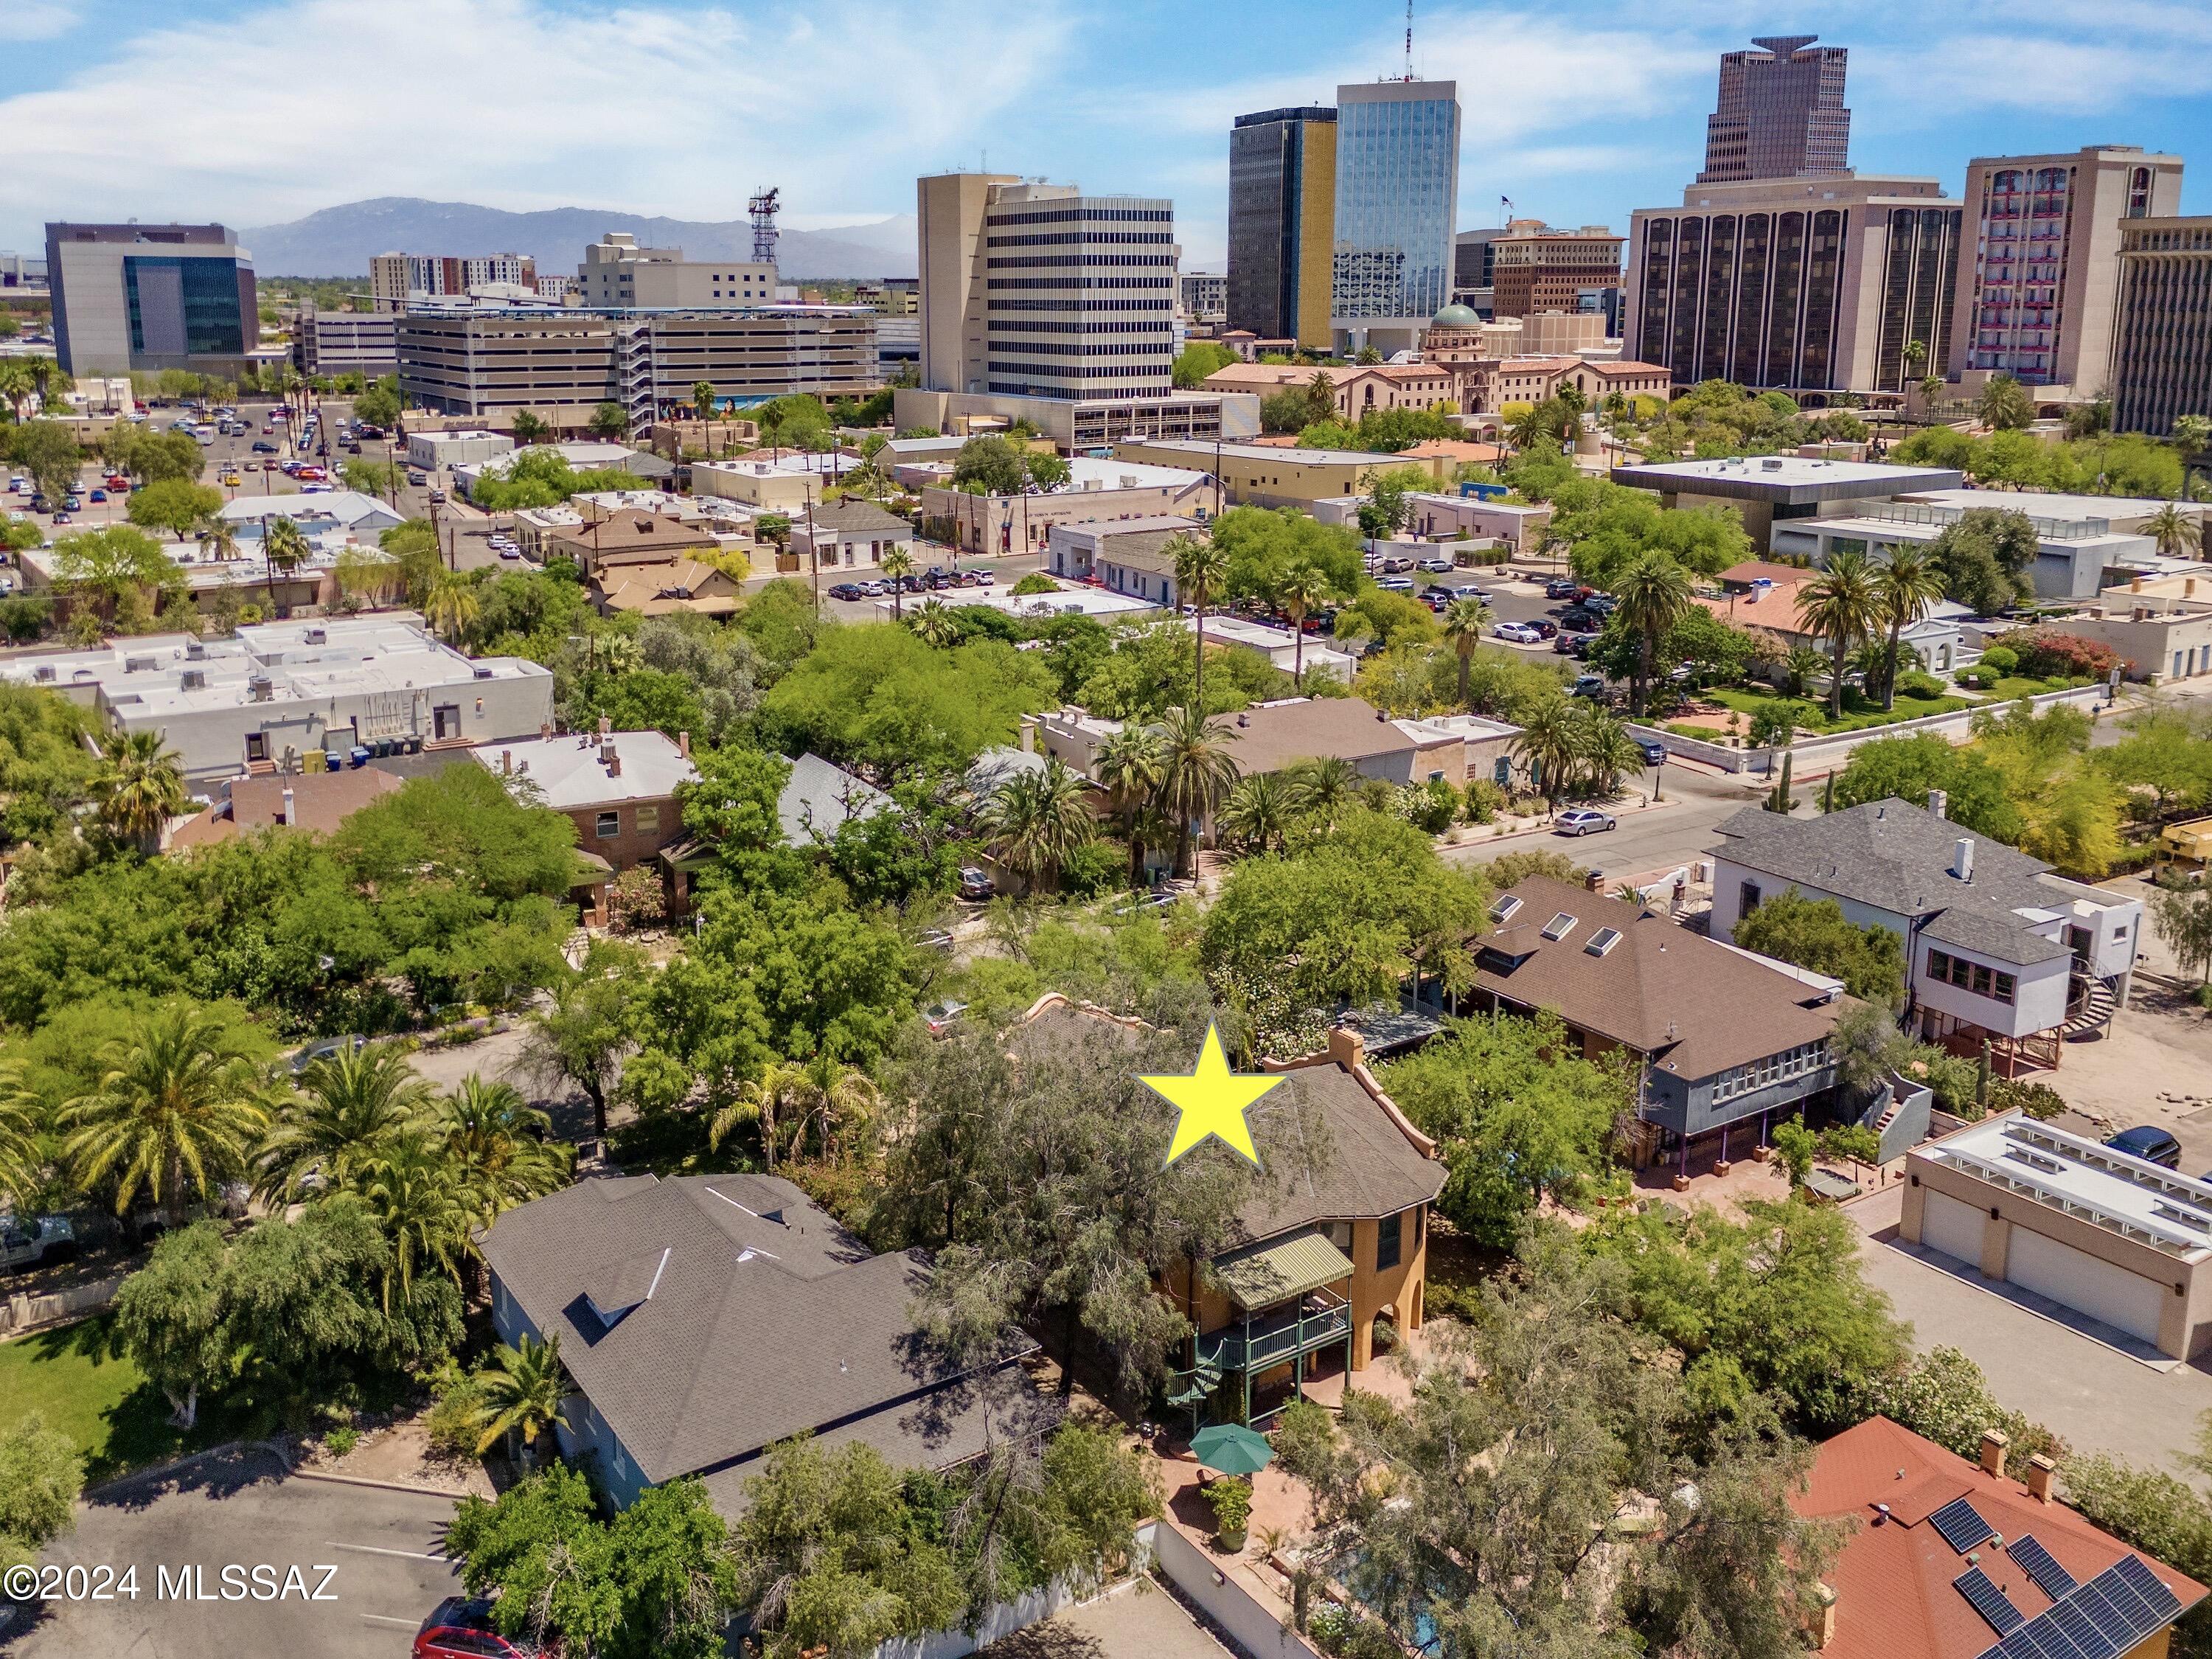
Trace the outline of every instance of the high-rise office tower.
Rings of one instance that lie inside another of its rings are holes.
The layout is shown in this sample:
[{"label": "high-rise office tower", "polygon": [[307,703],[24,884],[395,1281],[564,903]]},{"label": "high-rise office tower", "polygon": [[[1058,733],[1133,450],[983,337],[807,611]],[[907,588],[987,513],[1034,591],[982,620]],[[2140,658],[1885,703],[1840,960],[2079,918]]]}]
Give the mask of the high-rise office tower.
[{"label": "high-rise office tower", "polygon": [[949,174],[918,179],[922,383],[933,391],[1006,394],[1060,399],[1123,399],[1162,395],[1172,390],[1176,259],[1171,203],[1164,199],[1083,195],[1077,187],[980,174]]},{"label": "high-rise office tower", "polygon": [[1227,280],[1227,322],[1265,338],[1295,337],[1301,344],[1325,349],[1328,346],[1336,160],[1336,110],[1318,106],[1278,109],[1237,117],[1231,131]]},{"label": "high-rise office tower", "polygon": [[1431,316],[1449,302],[1453,276],[1461,114],[1453,81],[1396,80],[1339,87],[1331,309],[1331,331],[1339,347],[1375,346],[1387,353],[1415,346]]},{"label": "high-rise office tower", "polygon": [[1498,319],[1532,317],[1544,312],[1575,312],[1584,290],[1619,288],[1624,238],[1603,226],[1585,226],[1574,230],[1555,228],[1533,220],[1517,220],[1487,245],[1492,269],[1493,315]]},{"label": "high-rise office tower", "polygon": [[1844,172],[1847,167],[1850,112],[1844,105],[1848,49],[1813,46],[1817,35],[1754,38],[1759,51],[1729,52],[1721,58],[1717,111],[1709,117],[1705,163],[1697,182],[1717,183]]},{"label": "high-rise office tower", "polygon": [[47,223],[46,242],[58,362],[72,375],[122,374],[133,370],[183,369],[232,379],[242,372],[259,339],[258,291],[252,258],[222,225]]},{"label": "high-rise office tower", "polygon": [[2123,232],[2127,222],[2177,213],[2184,165],[2179,156],[2146,154],[2140,147],[2106,145],[2057,155],[1976,159],[1968,165],[1965,200],[1977,230],[1960,246],[1958,285],[1966,310],[1948,362],[1930,367],[1955,379],[2007,373],[2027,385],[2063,386],[2084,398],[2103,393],[2111,365]]},{"label": "high-rise office tower", "polygon": [[[1723,378],[1763,389],[1900,392],[1947,357],[1953,330],[1961,209],[1931,178],[1843,176],[1690,185],[1680,208],[1638,210],[1632,216],[1625,348],[1631,358],[1668,366],[1678,385]],[[1907,351],[1916,341],[1927,349],[1923,359]]]},{"label": "high-rise office tower", "polygon": [[2118,227],[2118,292],[2109,384],[2117,430],[2169,437],[2179,416],[2212,415],[2212,216],[2132,219]]}]

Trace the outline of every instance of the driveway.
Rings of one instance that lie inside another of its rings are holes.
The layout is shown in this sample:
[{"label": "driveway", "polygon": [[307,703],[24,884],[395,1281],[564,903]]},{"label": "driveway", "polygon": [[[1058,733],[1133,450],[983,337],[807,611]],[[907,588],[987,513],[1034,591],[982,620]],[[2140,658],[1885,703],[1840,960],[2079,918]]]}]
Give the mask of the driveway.
[{"label": "driveway", "polygon": [[1227,1659],[1233,1651],[1201,1627],[1173,1596],[1150,1578],[1138,1577],[1088,1602],[1061,1610],[1050,1620],[1003,1638],[988,1650],[994,1659]]},{"label": "driveway", "polygon": [[1847,1207],[1862,1231],[1861,1258],[1868,1280],[1888,1295],[1899,1316],[1912,1324],[1915,1347],[1924,1353],[1941,1345],[1959,1349],[1981,1366],[1998,1401],[2046,1425],[2076,1451],[2100,1451],[2196,1480],[2179,1460],[2195,1448],[2199,1418],[2212,1407],[2212,1376],[2192,1365],[2148,1364],[1984,1286],[1970,1266],[1926,1261],[1893,1237],[1904,1188],[1897,1186]]},{"label": "driveway", "polygon": [[521,1063],[529,1029],[519,1017],[510,1028],[463,1044],[418,1051],[408,1058],[416,1073],[442,1091],[450,1091],[471,1075],[480,1075],[486,1082],[509,1082],[551,1117],[553,1135],[570,1142],[595,1134],[590,1104],[581,1092],[563,1082],[547,1084],[533,1079]]},{"label": "driveway", "polygon": [[[441,1552],[441,1536],[454,1507],[451,1499],[286,1477],[273,1454],[252,1451],[201,1458],[172,1476],[108,1490],[80,1507],[76,1531],[47,1553],[53,1564],[137,1567],[137,1598],[47,1604],[42,1619],[0,1639],[0,1651],[15,1659],[277,1659],[277,1656],[313,1655],[335,1659],[401,1659],[426,1613],[459,1583]],[[222,1600],[223,1568],[267,1564],[287,1594],[276,1601]],[[190,1569],[191,1600],[177,1593]],[[284,1575],[295,1565],[301,1575],[288,1585]]]}]

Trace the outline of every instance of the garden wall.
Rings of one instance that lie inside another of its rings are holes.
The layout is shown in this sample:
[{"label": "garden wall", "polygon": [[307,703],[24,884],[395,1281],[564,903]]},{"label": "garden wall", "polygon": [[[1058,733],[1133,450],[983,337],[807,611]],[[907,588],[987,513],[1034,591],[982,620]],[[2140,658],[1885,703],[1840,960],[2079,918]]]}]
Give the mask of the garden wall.
[{"label": "garden wall", "polygon": [[15,1294],[0,1304],[0,1337],[103,1307],[114,1298],[124,1278],[118,1275],[46,1295]]},{"label": "garden wall", "polygon": [[1219,1573],[1212,1562],[1172,1524],[1164,1521],[1147,1523],[1137,1530],[1139,1547],[1150,1551],[1154,1568],[1255,1659],[1321,1659],[1317,1650],[1298,1633],[1285,1628],[1280,1614],[1265,1605],[1226,1575]]}]

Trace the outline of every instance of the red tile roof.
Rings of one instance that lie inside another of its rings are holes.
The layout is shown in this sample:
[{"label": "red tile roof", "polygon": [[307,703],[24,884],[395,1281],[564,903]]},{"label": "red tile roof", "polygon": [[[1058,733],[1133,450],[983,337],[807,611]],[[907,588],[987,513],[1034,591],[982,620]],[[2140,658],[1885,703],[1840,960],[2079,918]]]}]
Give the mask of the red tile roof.
[{"label": "red tile roof", "polygon": [[[1954,1581],[1977,1564],[2021,1613],[2032,1620],[2052,1601],[1994,1540],[1969,1548],[1972,1564],[1948,1546],[1928,1519],[1942,1505],[1964,1496],[2008,1546],[2031,1534],[2078,1580],[2085,1583],[2134,1552],[2067,1506],[2038,1501],[2018,1481],[1996,1477],[1886,1418],[1875,1417],[1822,1443],[1806,1488],[1792,1496],[1793,1506],[1806,1517],[1847,1518],[1856,1523],[1828,1578],[1837,1595],[1834,1637],[1822,1650],[1822,1659],[1976,1659],[2000,1638],[1954,1586]],[[2150,1570],[2177,1594],[2185,1610],[2204,1597],[2206,1587],[2146,1556]],[[1874,1506],[1888,1504],[1886,1518]]]}]

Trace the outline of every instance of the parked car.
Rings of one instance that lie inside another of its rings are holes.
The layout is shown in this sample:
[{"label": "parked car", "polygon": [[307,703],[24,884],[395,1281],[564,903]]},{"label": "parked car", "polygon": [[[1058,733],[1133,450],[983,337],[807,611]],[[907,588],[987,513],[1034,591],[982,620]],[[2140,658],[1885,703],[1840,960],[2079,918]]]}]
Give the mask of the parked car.
[{"label": "parked car", "polygon": [[929,928],[922,931],[917,937],[917,943],[926,948],[951,951],[955,946],[954,936],[947,930],[940,928]]},{"label": "parked car", "polygon": [[1643,757],[1645,764],[1656,767],[1663,763],[1668,752],[1663,744],[1655,740],[1648,739],[1636,739],[1637,745]]},{"label": "parked car", "polygon": [[942,1036],[951,1030],[966,1011],[968,1005],[963,1002],[948,1000],[931,1005],[921,1012],[927,1028],[933,1036]]},{"label": "parked car", "polygon": [[65,525],[73,522],[70,514],[65,510],[54,512],[50,521],[56,526]]},{"label": "parked car", "polygon": [[1598,674],[1585,674],[1577,678],[1570,688],[1570,696],[1602,699],[1608,695],[1607,680]]},{"label": "parked car", "polygon": [[1436,613],[1440,614],[1449,609],[1454,599],[1450,591],[1440,586],[1432,586],[1419,596],[1421,602]]},{"label": "parked car", "polygon": [[428,495],[428,501],[433,505],[442,505],[446,503],[447,498],[445,492],[440,489],[431,489]]},{"label": "parked car", "polygon": [[1468,583],[1462,583],[1447,589],[1454,598],[1471,599],[1486,604],[1490,602],[1492,596],[1489,592],[1478,585]]},{"label": "parked car", "polygon": [[1421,572],[1433,574],[1449,574],[1455,567],[1449,557],[1432,556],[1419,561],[1417,567]]},{"label": "parked car", "polygon": [[995,892],[995,884],[987,872],[974,866],[963,866],[959,872],[959,896],[964,900],[981,901],[992,897]]},{"label": "parked car", "polygon": [[72,1224],[65,1217],[50,1215],[31,1219],[15,1217],[0,1218],[0,1272],[20,1272],[46,1263],[69,1261],[76,1257],[76,1247]]},{"label": "parked car", "polygon": [[1617,829],[1617,821],[1610,815],[1595,809],[1573,809],[1559,816],[1555,824],[1555,834],[1577,837]]},{"label": "parked car", "polygon": [[118,472],[107,475],[103,481],[106,488],[112,491],[119,492],[127,491],[131,481],[127,475]]},{"label": "parked car", "polygon": [[1534,630],[1540,640],[1555,639],[1562,631],[1558,624],[1546,619],[1535,618],[1528,621],[1525,625]]},{"label": "parked car", "polygon": [[2124,1130],[2105,1140],[2106,1146],[2170,1170],[2179,1170],[2182,1151],[2179,1141],[2168,1131],[2157,1126],[2142,1125]]},{"label": "parked car", "polygon": [[1589,635],[1561,631],[1553,641],[1553,649],[1556,654],[1573,656],[1580,650],[1586,649]]},{"label": "parked car", "polygon": [[1547,582],[1544,597],[1553,600],[1565,599],[1572,600],[1579,597],[1583,590],[1579,583],[1570,578],[1554,578]]},{"label": "parked car", "polygon": [[1411,594],[1414,592],[1415,585],[1411,579],[1401,576],[1386,576],[1377,580],[1376,584],[1378,590]]},{"label": "parked car", "polygon": [[357,1051],[366,1046],[368,1040],[364,1035],[355,1034],[317,1040],[305,1046],[292,1056],[291,1066],[295,1073],[304,1071],[308,1066],[321,1060],[335,1058],[342,1053]]},{"label": "parked car", "polygon": [[425,486],[428,482],[427,476],[420,471],[410,471],[407,475],[407,482],[411,487],[421,488]]},{"label": "parked car", "polygon": [[1593,592],[1585,596],[1582,602],[1586,608],[1595,612],[1601,617],[1608,617],[1619,605],[1618,599],[1607,594]]},{"label": "parked car", "polygon": [[859,583],[842,582],[833,585],[828,591],[829,597],[840,600],[857,600],[864,597],[864,590]]},{"label": "parked car", "polygon": [[1398,574],[1410,572],[1414,568],[1413,561],[1407,557],[1393,556],[1381,560],[1379,568],[1382,574]]},{"label": "parked car", "polygon": [[1517,622],[1501,622],[1493,627],[1493,635],[1505,641],[1520,643],[1539,643],[1545,636],[1534,623]]},{"label": "parked car", "polygon": [[106,502],[108,499],[107,493],[104,487],[93,489],[89,493],[88,499],[94,502]]},{"label": "parked car", "polygon": [[1579,633],[1594,633],[1601,631],[1605,620],[1602,615],[1584,606],[1569,606],[1558,614],[1558,623],[1563,629]]},{"label": "parked car", "polygon": [[538,1659],[543,1650],[532,1643],[500,1635],[490,1624],[490,1601],[454,1596],[443,1599],[425,1620],[414,1640],[411,1659]]}]

